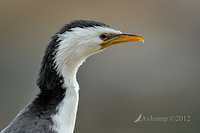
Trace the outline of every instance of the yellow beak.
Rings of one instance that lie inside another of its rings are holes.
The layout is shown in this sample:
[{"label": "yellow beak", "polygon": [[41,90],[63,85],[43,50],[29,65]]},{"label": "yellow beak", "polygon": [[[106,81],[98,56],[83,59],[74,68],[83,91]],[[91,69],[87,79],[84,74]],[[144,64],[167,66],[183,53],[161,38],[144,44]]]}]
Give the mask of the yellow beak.
[{"label": "yellow beak", "polygon": [[129,42],[138,42],[142,41],[144,44],[144,40],[141,36],[134,34],[120,34],[116,36],[108,40],[107,40],[100,44],[101,46],[101,50],[110,46],[112,46],[120,43]]}]

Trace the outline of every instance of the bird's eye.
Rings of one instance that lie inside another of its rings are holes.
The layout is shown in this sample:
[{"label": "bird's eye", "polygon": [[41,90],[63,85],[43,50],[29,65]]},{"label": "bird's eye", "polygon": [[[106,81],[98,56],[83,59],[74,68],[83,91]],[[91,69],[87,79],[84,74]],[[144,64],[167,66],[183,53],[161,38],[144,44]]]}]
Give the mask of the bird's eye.
[{"label": "bird's eye", "polygon": [[104,33],[100,35],[100,39],[104,41],[108,40],[109,39],[109,35],[106,33]]}]

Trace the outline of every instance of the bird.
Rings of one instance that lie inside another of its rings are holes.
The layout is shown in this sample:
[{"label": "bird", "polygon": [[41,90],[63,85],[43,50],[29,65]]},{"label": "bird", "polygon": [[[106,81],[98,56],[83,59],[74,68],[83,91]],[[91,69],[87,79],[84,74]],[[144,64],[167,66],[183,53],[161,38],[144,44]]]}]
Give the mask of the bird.
[{"label": "bird", "polygon": [[78,69],[87,58],[97,53],[101,52],[107,48],[114,45],[121,43],[130,42],[145,42],[141,35],[133,34],[126,34],[112,27],[101,22],[89,20],[72,20],[71,22],[63,26],[56,34],[52,36],[50,41],[46,46],[38,75],[36,81],[37,86],[40,90],[35,99],[31,102],[23,109],[19,113],[12,121],[8,126],[1,131],[1,133],[73,133],[74,130],[79,99],[79,85],[77,81],[76,76]]}]

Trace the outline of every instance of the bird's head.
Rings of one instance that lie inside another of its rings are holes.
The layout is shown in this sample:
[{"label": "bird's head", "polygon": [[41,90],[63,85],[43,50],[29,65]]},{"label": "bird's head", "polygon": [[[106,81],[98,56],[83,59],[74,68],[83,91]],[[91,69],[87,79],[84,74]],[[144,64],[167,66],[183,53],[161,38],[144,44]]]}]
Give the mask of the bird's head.
[{"label": "bird's head", "polygon": [[108,47],[111,46],[121,43],[128,42],[133,42],[144,41],[142,37],[138,35],[134,34],[124,34],[120,31],[113,28],[103,23],[99,22],[82,20],[74,21],[70,22],[72,23],[66,25],[63,30],[65,31],[57,34],[59,42],[60,40],[59,46],[57,50],[57,54],[55,59],[57,59],[57,63],[60,62],[64,62],[64,60],[69,59],[70,59],[71,63],[83,63],[80,61],[83,61],[88,57],[94,54],[99,52]]},{"label": "bird's head", "polygon": [[57,34],[57,35],[61,41],[60,48],[61,49],[65,49],[69,52],[71,52],[75,55],[76,54],[78,54],[78,56],[82,55],[93,54],[102,50],[110,46],[126,42],[133,42],[144,41],[142,37],[136,34],[124,34],[120,31],[113,28],[103,23],[99,22],[83,20],[75,20],[77,21],[72,21],[71,23],[66,25],[62,30],[64,30],[65,31]]},{"label": "bird's head", "polygon": [[[83,20],[75,20],[70,23],[65,25],[60,31],[53,36],[51,41],[48,45],[46,49],[42,65],[43,65],[44,68],[46,63],[46,68],[56,68],[56,72],[57,72],[62,76],[66,74],[72,73],[76,72],[78,68],[86,58],[96,53],[100,52],[106,48],[120,43],[129,42],[135,42],[144,41],[142,37],[138,35],[134,34],[125,34],[120,31],[113,28],[103,23],[99,22]],[[53,62],[53,64],[49,65],[48,62]],[[67,72],[65,71],[68,70]]]}]

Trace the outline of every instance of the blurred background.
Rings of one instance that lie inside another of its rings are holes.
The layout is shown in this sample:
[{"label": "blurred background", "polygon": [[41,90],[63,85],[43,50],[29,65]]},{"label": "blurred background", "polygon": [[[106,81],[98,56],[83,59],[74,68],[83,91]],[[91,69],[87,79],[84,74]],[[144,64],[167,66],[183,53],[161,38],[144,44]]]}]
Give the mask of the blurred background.
[{"label": "blurred background", "polygon": [[[80,68],[77,76],[81,90],[80,91],[80,100],[75,133],[158,133],[191,133],[200,133],[199,123],[200,117],[200,44],[200,1],[198,0],[139,0],[101,0],[97,1],[91,0],[80,1],[72,0],[45,1],[9,0],[1,0],[0,3],[0,111],[0,130],[7,126],[23,107],[31,101],[35,97],[39,90],[35,84],[35,78],[39,70],[41,59],[45,46],[49,41],[51,36],[55,34],[63,25],[75,19],[83,19],[101,21],[115,28],[127,33],[136,33],[142,35],[145,41],[144,44],[140,43],[128,43],[115,46],[89,58]],[[143,116],[166,117],[173,115],[190,115],[190,122],[142,122],[134,123],[141,113]]]}]

